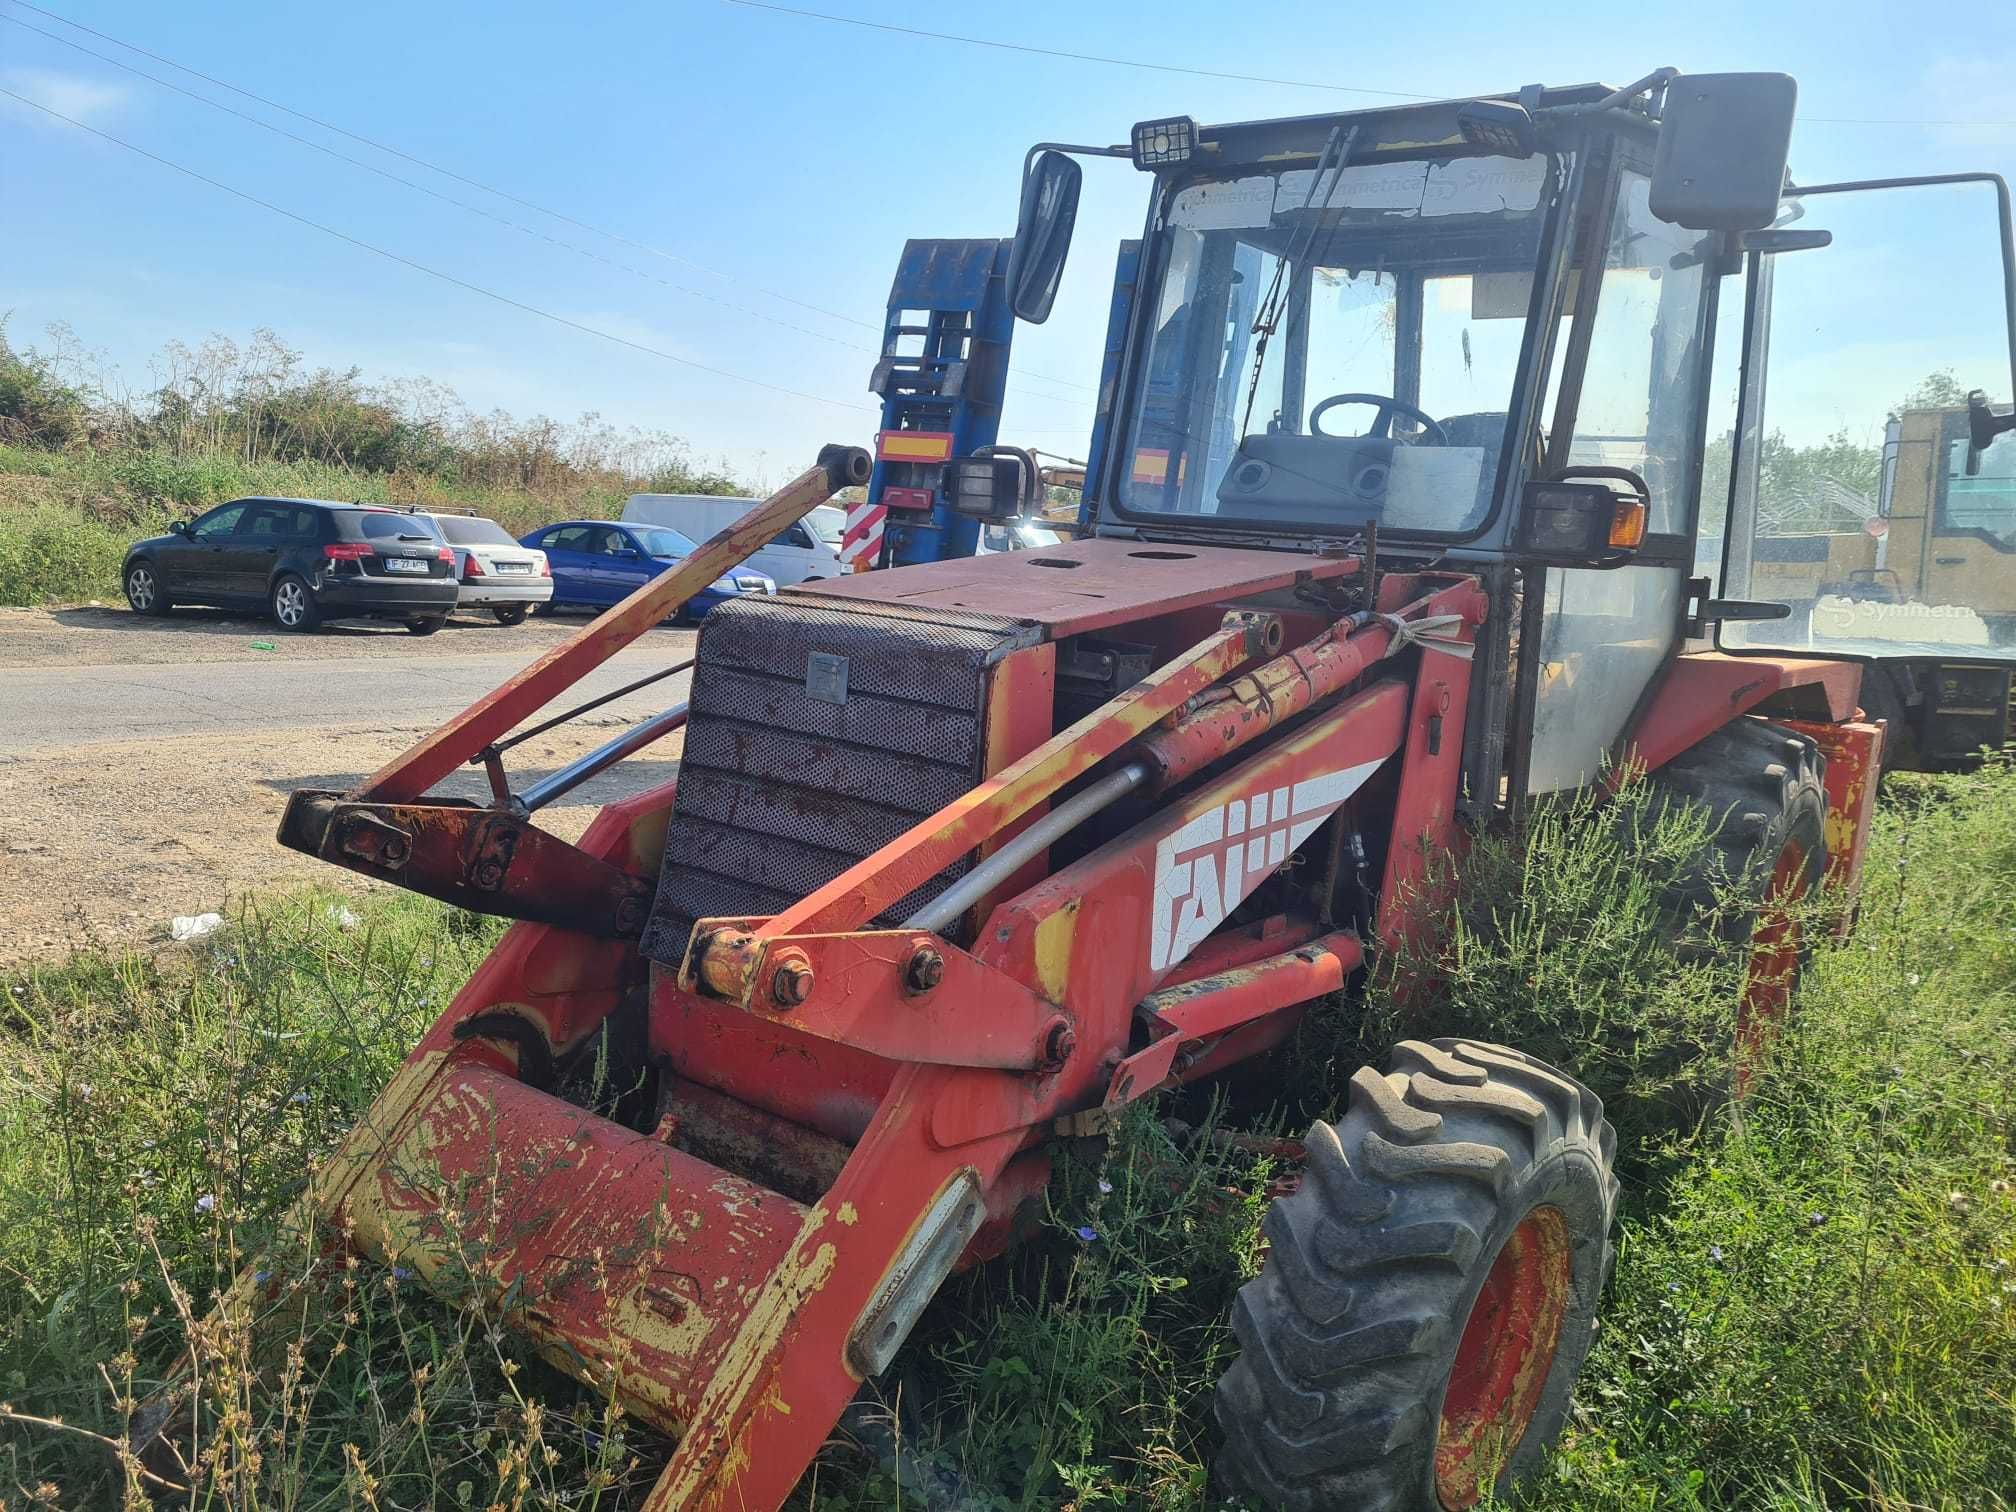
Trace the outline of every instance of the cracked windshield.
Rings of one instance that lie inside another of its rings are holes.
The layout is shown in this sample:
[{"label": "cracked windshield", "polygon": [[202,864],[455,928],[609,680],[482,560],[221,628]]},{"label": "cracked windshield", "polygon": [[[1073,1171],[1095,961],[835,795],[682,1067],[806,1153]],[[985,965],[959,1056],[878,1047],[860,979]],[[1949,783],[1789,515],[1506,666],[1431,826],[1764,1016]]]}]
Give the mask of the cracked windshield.
[{"label": "cracked windshield", "polygon": [[1788,203],[1781,225],[1832,232],[1832,246],[1768,258],[1769,382],[1761,394],[1761,422],[1736,470],[1727,532],[1717,525],[1729,500],[1737,318],[1729,309],[1720,335],[1723,412],[1710,426],[1697,571],[1721,575],[1723,596],[1786,603],[1788,618],[1723,625],[1723,644],[1881,655],[1916,650],[2016,657],[2016,433],[2005,433],[1983,449],[1969,445],[1969,394],[1979,390],[1998,409],[2010,400],[1995,192],[1989,184],[1970,182],[1844,194],[1812,194]]}]

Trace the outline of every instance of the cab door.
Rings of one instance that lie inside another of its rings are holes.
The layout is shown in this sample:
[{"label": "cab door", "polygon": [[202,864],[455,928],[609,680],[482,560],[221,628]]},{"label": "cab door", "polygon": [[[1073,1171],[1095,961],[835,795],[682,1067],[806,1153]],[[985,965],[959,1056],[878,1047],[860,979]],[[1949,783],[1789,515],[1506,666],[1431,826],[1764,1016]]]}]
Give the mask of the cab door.
[{"label": "cab door", "polygon": [[1719,640],[1729,649],[1767,648],[1856,657],[1956,656],[2016,661],[2016,434],[2005,433],[1981,451],[1969,444],[1969,393],[1980,390],[1999,411],[2016,393],[2016,250],[2007,185],[1995,174],[1960,174],[1795,188],[1787,193],[1780,228],[1830,233],[1828,245],[1781,255],[1750,254],[1741,388],[1736,410],[1710,437],[1709,455],[1723,462],[1722,530],[1703,537],[1704,569],[1720,579],[1720,596],[1785,604],[1784,619],[1724,623]]},{"label": "cab door", "polygon": [[1529,738],[1514,743],[1515,763],[1524,757],[1523,792],[1535,796],[1580,786],[1599,776],[1647,690],[1678,646],[1686,582],[1693,558],[1700,423],[1719,293],[1711,238],[1658,219],[1650,209],[1650,166],[1624,157],[1606,213],[1588,220],[1603,235],[1579,250],[1555,384],[1559,394],[1548,435],[1544,471],[1559,478],[1572,468],[1619,468],[1644,481],[1650,500],[1646,540],[1629,565],[1611,569],[1553,568],[1529,574],[1521,634],[1538,640],[1539,654],[1526,675],[1533,679]]}]

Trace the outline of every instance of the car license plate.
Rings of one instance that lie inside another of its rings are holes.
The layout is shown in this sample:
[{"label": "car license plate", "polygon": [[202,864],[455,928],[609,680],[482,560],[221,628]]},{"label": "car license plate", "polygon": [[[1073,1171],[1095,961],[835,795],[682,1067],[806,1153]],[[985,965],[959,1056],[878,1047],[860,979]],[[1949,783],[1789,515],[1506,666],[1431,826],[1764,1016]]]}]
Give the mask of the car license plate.
[{"label": "car license plate", "polygon": [[531,569],[529,563],[515,562],[499,562],[494,565],[500,574],[528,574]]},{"label": "car license plate", "polygon": [[426,560],[401,558],[385,558],[385,565],[388,571],[404,573],[424,573],[429,569]]}]

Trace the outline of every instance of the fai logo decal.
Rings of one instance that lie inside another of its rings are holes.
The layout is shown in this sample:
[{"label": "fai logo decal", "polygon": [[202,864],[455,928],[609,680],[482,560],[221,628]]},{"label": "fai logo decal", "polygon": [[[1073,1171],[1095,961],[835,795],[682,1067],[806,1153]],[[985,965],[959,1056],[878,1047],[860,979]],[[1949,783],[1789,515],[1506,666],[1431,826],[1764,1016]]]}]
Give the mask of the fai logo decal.
[{"label": "fai logo decal", "polygon": [[1161,841],[1156,850],[1150,948],[1150,967],[1158,973],[1185,958],[1273,869],[1277,868],[1383,763],[1381,759],[1234,799],[1201,815]]}]

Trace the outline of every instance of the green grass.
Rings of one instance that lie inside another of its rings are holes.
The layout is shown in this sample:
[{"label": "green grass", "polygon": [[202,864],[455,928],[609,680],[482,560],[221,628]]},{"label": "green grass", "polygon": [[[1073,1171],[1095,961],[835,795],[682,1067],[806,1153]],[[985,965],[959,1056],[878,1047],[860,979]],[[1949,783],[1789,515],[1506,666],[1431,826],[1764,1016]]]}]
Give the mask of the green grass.
[{"label": "green grass", "polygon": [[[1601,1088],[1639,1130],[1605,1319],[1560,1450],[1529,1504],[1550,1509],[1985,1509],[2016,1498],[2016,771],[1912,784],[1880,814],[1857,932],[1817,951],[1797,1018],[1741,1112],[1694,1128],[1674,1115],[1698,1090],[1663,1051],[1727,1023],[1729,979],[1702,951],[1677,962],[1633,866],[1579,822],[1541,823],[1525,860],[1484,847],[1455,903],[1446,993],[1416,993],[1367,1021],[1333,1012],[1267,1078],[1234,1084],[1226,1100],[1142,1107],[1105,1142],[1061,1159],[1038,1230],[1019,1250],[948,1285],[882,1386],[905,1448],[904,1479],[961,1486],[972,1508],[1217,1507],[1209,1394],[1234,1345],[1224,1322],[1232,1291],[1253,1269],[1271,1159],[1209,1132],[1220,1124],[1291,1127],[1328,1101],[1373,1037],[1458,1030],[1543,1045]],[[414,899],[346,900],[363,921],[343,929],[329,896],[262,904],[202,946],[137,957],[98,949],[0,984],[0,1393],[22,1417],[0,1424],[0,1501],[47,1483],[62,1506],[119,1506],[125,1475],[98,1435],[117,1439],[123,1399],[166,1371],[216,1290],[267,1240],[277,1214],[494,938],[494,925]],[[318,1301],[282,1358],[254,1358],[242,1334],[198,1335],[218,1387],[202,1439],[216,1455],[208,1507],[636,1507],[666,1448],[531,1359],[479,1314],[450,1310],[380,1266],[308,1274],[305,1255],[281,1250],[272,1268]],[[836,1447],[795,1501],[840,1512],[895,1504],[889,1464]]]},{"label": "green grass", "polygon": [[614,477],[585,475],[563,491],[536,492],[479,486],[428,475],[384,474],[311,461],[246,463],[225,454],[179,458],[156,452],[51,451],[0,444],[0,606],[29,606],[91,599],[120,600],[119,571],[127,545],[227,499],[249,495],[316,497],[482,511],[518,535],[560,518],[615,518],[632,488]]}]

